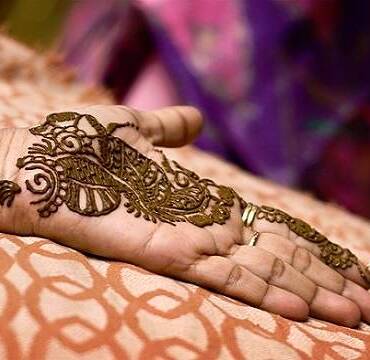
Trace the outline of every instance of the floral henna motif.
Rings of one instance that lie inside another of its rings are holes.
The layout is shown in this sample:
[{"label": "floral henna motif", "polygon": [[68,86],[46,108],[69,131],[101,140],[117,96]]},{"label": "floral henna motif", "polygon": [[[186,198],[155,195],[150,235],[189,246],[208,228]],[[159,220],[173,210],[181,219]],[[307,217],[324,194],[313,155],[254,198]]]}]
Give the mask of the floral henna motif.
[{"label": "floral henna motif", "polygon": [[119,127],[136,127],[132,123],[102,125],[91,115],[68,112],[48,115],[45,123],[30,130],[32,134],[41,138],[41,142],[34,144],[29,148],[27,156],[18,159],[17,167],[36,171],[32,181],[26,181],[27,190],[42,197],[31,203],[42,205],[38,210],[41,217],[48,217],[64,204],[73,211],[85,216],[99,216],[107,214],[118,208],[123,197],[128,212],[153,222],[161,221],[175,225],[176,222],[185,221],[201,227],[214,224],[224,224],[229,217],[235,199],[241,200],[231,188],[218,185],[208,179],[202,179],[194,173],[184,168],[175,162],[170,162],[162,153],[162,167],[155,162],[112,134]]},{"label": "floral henna motif", "polygon": [[0,180],[0,205],[2,206],[7,205],[5,206],[10,207],[14,201],[15,195],[21,192],[21,188],[15,183],[11,181],[5,180]]},{"label": "floral henna motif", "polygon": [[351,251],[331,242],[323,235],[302,220],[291,216],[281,210],[266,206],[256,207],[255,217],[258,219],[264,219],[272,223],[276,222],[279,223],[283,223],[287,225],[289,229],[299,236],[311,242],[316,243],[320,250],[320,255],[323,261],[328,265],[334,268],[346,269],[352,267],[352,265],[356,265],[362,278],[367,282],[369,282],[368,278],[365,273],[366,270],[361,267],[357,258]]}]

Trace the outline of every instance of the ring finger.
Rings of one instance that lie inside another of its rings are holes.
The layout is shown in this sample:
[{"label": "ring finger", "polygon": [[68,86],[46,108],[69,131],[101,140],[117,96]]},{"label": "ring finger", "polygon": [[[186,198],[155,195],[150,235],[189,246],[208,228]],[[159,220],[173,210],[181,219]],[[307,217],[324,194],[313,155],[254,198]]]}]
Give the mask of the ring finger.
[{"label": "ring finger", "polygon": [[[306,249],[285,238],[275,234],[263,233],[258,236],[258,240],[255,243],[255,247],[273,254],[307,277],[317,285],[328,290],[345,297],[354,302],[360,307],[363,319],[368,322],[370,321],[370,294],[364,289],[350,280],[346,279],[340,274],[326,265]],[[252,234],[251,229],[245,229],[251,238]]]},{"label": "ring finger", "polygon": [[294,218],[280,210],[263,206],[261,207],[255,207],[257,210],[253,219],[249,221],[251,228],[256,231],[262,233],[267,233],[279,235],[296,243],[297,245],[306,249],[315,255],[328,265],[336,270],[346,278],[353,281],[363,287],[370,288],[370,274],[365,265],[360,262],[354,254],[338,245],[331,242],[328,239],[302,220]]}]

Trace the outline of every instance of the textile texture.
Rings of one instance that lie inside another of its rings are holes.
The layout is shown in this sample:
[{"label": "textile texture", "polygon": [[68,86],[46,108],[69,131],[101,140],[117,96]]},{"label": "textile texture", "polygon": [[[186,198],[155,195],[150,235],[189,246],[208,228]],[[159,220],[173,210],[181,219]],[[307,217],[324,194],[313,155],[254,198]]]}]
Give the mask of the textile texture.
[{"label": "textile texture", "polygon": [[[53,359],[254,359],[368,359],[370,351],[370,326],[363,324],[359,329],[353,330],[315,320],[299,323],[276,316],[190,284],[153,274],[132,265],[88,256],[45,239],[0,234],[0,359]],[[78,84],[70,73],[63,69],[55,56],[40,56],[4,36],[0,36],[0,127],[28,126],[41,122],[45,114],[63,107],[112,102],[103,90],[87,88]],[[233,187],[249,200],[279,207],[313,224],[334,241],[350,248],[366,262],[370,257],[370,227],[369,223],[338,208],[315,200],[308,196],[257,178],[217,158],[192,147],[167,151],[168,155],[186,164],[201,174]]]}]

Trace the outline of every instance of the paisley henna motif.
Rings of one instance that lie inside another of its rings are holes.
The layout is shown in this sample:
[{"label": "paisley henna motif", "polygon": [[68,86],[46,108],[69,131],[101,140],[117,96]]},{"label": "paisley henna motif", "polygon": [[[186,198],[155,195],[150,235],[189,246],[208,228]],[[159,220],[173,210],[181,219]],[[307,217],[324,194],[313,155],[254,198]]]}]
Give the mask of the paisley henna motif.
[{"label": "paisley henna motif", "polygon": [[15,195],[21,192],[21,188],[15,183],[11,181],[5,180],[0,180],[0,205],[2,206],[7,205],[5,206],[10,207],[14,201]]},{"label": "paisley henna motif", "polygon": [[32,134],[40,137],[41,141],[30,146],[27,156],[18,159],[17,167],[36,172],[32,182],[26,181],[27,190],[42,196],[31,204],[42,204],[38,211],[41,217],[48,217],[64,204],[72,211],[88,216],[99,216],[107,214],[118,208],[123,198],[123,203],[129,213],[153,222],[161,221],[173,224],[186,221],[200,227],[215,224],[224,224],[229,217],[235,199],[240,199],[231,188],[218,185],[208,179],[202,179],[194,173],[184,168],[175,162],[170,162],[162,153],[162,167],[155,162],[112,134],[119,127],[136,127],[132,123],[102,125],[92,115],[68,112],[48,115],[45,123],[30,130]]},{"label": "paisley henna motif", "polygon": [[308,241],[316,243],[320,250],[320,256],[325,263],[333,268],[339,268],[344,270],[356,265],[363,279],[367,282],[369,282],[364,269],[360,266],[358,259],[351,251],[329,241],[327,238],[301,219],[292,217],[281,210],[266,206],[257,206],[249,202],[245,208],[250,210],[251,217],[249,214],[245,214],[245,219],[248,219],[250,224],[253,222],[254,218],[261,220],[263,219],[273,223],[281,223],[286,224],[291,231]]}]

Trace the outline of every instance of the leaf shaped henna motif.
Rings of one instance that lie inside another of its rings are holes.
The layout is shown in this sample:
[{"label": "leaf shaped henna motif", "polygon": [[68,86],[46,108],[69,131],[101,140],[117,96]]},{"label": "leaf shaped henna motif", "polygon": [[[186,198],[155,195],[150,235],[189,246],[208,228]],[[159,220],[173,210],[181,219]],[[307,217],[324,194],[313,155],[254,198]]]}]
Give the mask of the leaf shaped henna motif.
[{"label": "leaf shaped henna motif", "polygon": [[123,190],[120,182],[116,181],[109,173],[90,159],[77,156],[73,156],[59,158],[56,163],[64,169],[64,176],[67,180],[67,190],[65,198],[65,202],[69,209],[83,215],[89,215],[98,216],[107,214],[114,210],[120,205],[121,201],[120,192]]},{"label": "leaf shaped henna motif", "polygon": [[5,180],[0,180],[0,205],[2,206],[7,205],[5,206],[10,207],[14,201],[15,195],[21,192],[21,188],[15,183],[11,181]]},{"label": "leaf shaped henna motif", "polygon": [[153,222],[161,221],[175,225],[176,222],[186,221],[201,227],[216,223],[223,224],[229,217],[235,199],[239,200],[243,207],[244,203],[232,189],[225,186],[221,186],[208,179],[202,179],[194,173],[184,168],[175,162],[171,162],[162,154],[162,166],[142,154],[119,138],[112,135],[117,128],[137,126],[131,123],[101,125],[96,118],[88,114],[80,114],[73,112],[50,114],[43,124],[30,130],[33,135],[41,137],[41,141],[32,145],[28,150],[28,155],[18,160],[17,167],[40,172],[35,173],[32,182],[26,181],[27,190],[42,196],[32,204],[44,204],[38,210],[40,216],[46,217],[57,211],[63,203],[71,210],[82,215],[97,216],[108,214],[118,208],[121,203],[121,196],[125,198],[124,205],[129,213]]}]

